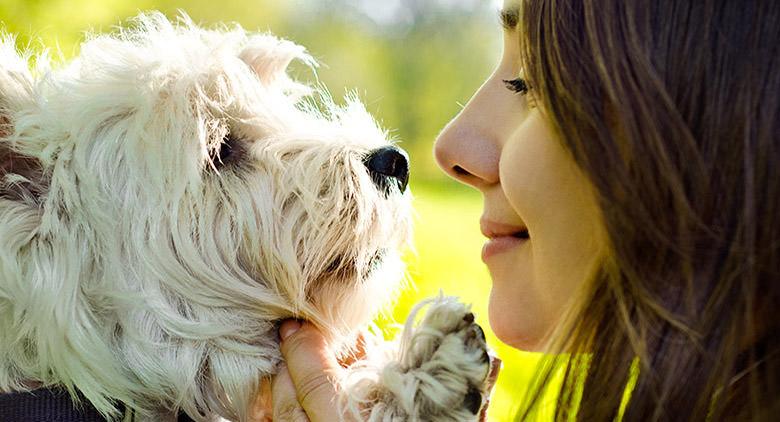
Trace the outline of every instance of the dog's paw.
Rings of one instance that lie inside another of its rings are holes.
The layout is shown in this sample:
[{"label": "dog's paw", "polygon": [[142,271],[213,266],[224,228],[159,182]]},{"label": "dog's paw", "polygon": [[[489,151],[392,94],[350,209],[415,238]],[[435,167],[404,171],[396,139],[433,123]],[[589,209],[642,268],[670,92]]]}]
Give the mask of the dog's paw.
[{"label": "dog's paw", "polygon": [[[410,420],[460,421],[479,420],[485,416],[480,414],[496,376],[490,368],[497,368],[497,361],[491,360],[482,330],[467,306],[450,297],[439,297],[419,305],[409,318],[402,336],[399,362],[395,365],[389,365],[382,374],[382,382],[386,388],[394,391],[396,400]],[[422,305],[429,308],[418,324],[414,324],[415,317]]]}]

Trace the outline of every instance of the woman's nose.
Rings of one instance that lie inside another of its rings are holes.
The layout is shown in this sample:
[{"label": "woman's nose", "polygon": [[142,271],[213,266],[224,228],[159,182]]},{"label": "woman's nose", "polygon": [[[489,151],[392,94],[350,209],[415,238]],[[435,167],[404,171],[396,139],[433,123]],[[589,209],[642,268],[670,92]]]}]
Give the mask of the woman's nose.
[{"label": "woman's nose", "polygon": [[500,149],[495,130],[491,130],[490,108],[484,93],[479,91],[466,106],[442,131],[435,142],[434,153],[438,165],[450,176],[462,183],[467,184],[479,189],[498,183],[499,179],[498,165],[500,153]]}]

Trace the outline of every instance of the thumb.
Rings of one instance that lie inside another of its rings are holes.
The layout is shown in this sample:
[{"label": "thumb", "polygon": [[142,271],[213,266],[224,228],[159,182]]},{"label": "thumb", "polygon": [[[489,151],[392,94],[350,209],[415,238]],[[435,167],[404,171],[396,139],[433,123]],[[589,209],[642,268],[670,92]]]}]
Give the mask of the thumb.
[{"label": "thumb", "polygon": [[304,410],[311,421],[332,421],[341,419],[338,413],[336,401],[337,395],[336,378],[340,370],[340,366],[321,333],[311,323],[288,320],[281,325],[279,331],[282,339],[281,352],[286,362],[290,377],[295,388],[298,402]]}]

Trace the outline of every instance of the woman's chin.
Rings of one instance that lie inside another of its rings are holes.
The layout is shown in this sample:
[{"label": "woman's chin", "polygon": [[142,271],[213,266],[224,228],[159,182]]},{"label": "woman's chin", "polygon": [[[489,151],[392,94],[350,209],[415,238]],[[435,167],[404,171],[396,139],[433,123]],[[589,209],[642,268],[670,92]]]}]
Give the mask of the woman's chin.
[{"label": "woman's chin", "polygon": [[488,310],[490,326],[493,332],[500,341],[514,348],[531,352],[539,352],[544,351],[546,328],[546,324],[533,316],[537,314],[530,310],[526,312],[519,311],[520,306],[516,303],[507,303],[506,297],[491,293]]}]

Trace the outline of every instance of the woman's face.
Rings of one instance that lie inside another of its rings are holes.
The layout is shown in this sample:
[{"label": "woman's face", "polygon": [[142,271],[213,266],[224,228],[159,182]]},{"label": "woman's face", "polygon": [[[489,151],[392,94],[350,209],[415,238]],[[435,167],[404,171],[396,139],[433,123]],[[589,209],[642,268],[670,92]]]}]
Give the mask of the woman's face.
[{"label": "woman's face", "polygon": [[[582,284],[590,277],[601,250],[599,214],[591,185],[559,141],[554,136],[541,111],[533,106],[533,88],[525,95],[509,89],[504,81],[517,79],[521,75],[517,28],[504,28],[504,52],[497,68],[459,114],[445,128],[436,140],[435,155],[441,168],[452,177],[479,190],[484,196],[484,210],[480,222],[482,231],[488,239],[482,251],[482,258],[489,270],[493,281],[489,305],[490,325],[500,340],[512,346],[527,350],[544,350],[544,344],[559,318],[573,303]],[[508,11],[517,6],[516,1],[507,0],[503,7]]]}]

